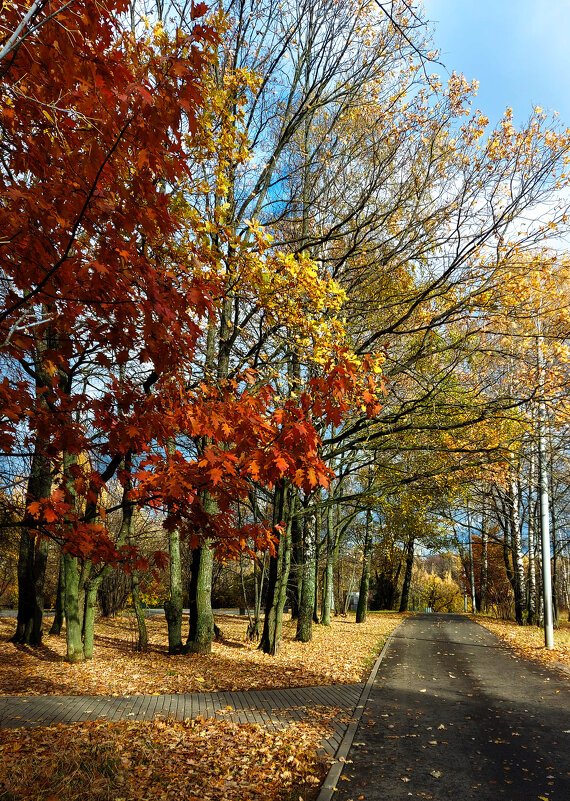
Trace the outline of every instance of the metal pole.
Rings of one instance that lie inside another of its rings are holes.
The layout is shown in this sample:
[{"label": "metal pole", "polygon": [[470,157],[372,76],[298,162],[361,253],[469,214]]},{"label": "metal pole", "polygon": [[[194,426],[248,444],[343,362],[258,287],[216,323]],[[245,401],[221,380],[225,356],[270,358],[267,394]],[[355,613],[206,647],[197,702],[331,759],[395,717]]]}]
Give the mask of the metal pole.
[{"label": "metal pole", "polygon": [[553,617],[552,594],[550,530],[547,464],[545,441],[545,430],[546,410],[543,391],[544,387],[544,366],[542,350],[542,336],[538,336],[537,341],[537,349],[539,380],[539,387],[541,391],[538,409],[539,483],[542,567],[543,589],[545,647],[550,650],[554,648],[553,633]]},{"label": "metal pole", "polygon": [[472,613],[476,615],[476,598],[475,591],[474,568],[473,552],[472,543],[469,506],[467,506],[467,516],[468,538],[469,559],[470,565],[470,577],[471,595]]}]

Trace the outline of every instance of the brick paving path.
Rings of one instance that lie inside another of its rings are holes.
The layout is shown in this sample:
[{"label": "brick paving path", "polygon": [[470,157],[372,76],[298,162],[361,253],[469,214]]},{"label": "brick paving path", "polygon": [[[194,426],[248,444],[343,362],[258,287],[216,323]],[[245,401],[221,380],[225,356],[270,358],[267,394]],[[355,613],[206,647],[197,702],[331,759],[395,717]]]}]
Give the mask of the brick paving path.
[{"label": "brick paving path", "polygon": [[115,721],[132,718],[145,721],[155,717],[171,717],[181,720],[198,716],[223,718],[242,723],[257,723],[274,730],[285,727],[292,722],[309,718],[313,715],[333,711],[333,733],[322,745],[325,752],[331,755],[336,753],[359,702],[365,685],[360,683],[287,689],[273,689],[242,692],[224,692],[203,694],[135,695],[122,697],[45,695],[39,696],[0,696],[0,727],[9,728],[44,726],[60,723],[71,723],[97,719]]}]

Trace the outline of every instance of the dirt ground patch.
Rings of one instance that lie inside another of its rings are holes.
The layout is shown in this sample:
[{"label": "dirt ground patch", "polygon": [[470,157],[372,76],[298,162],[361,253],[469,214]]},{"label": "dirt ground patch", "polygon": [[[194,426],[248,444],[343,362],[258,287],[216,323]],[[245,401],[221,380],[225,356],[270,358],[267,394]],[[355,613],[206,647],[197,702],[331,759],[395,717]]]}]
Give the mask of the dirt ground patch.
[{"label": "dirt ground patch", "polygon": [[135,651],[136,629],[133,618],[128,616],[98,620],[96,624],[94,660],[71,666],[65,660],[65,637],[46,635],[42,647],[34,649],[8,642],[15,628],[15,619],[0,618],[0,685],[2,694],[31,695],[48,694],[101,695],[161,694],[222,691],[308,686],[356,682],[364,680],[382,643],[403,617],[394,613],[371,613],[365,623],[356,624],[354,614],[333,619],[331,627],[314,626],[313,640],[308,643],[295,642],[295,622],[285,622],[283,647],[277,657],[268,656],[257,650],[256,644],[245,642],[247,618],[228,615],[215,616],[224,638],[214,644],[212,655],[168,655],[166,622],[161,615],[147,618],[150,652],[142,654]]}]

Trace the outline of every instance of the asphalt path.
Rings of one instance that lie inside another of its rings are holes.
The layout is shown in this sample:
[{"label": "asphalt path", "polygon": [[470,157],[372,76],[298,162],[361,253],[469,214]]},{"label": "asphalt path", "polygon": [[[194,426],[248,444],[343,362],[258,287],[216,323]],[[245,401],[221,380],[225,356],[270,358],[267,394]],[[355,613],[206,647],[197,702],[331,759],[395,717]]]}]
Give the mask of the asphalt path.
[{"label": "asphalt path", "polygon": [[518,656],[486,629],[460,615],[418,615],[408,618],[396,631],[379,669],[334,796],[335,801],[406,801],[410,798],[463,801],[570,801],[570,682],[566,674]]}]

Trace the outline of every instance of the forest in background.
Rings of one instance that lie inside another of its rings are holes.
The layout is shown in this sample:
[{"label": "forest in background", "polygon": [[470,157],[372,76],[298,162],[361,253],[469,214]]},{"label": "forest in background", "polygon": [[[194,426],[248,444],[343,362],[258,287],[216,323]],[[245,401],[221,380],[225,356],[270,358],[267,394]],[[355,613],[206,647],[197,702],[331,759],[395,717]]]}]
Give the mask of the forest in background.
[{"label": "forest in background", "polygon": [[92,657],[94,615],[122,593],[136,611],[140,649],[147,647],[143,604],[160,603],[166,611],[170,653],[209,653],[215,632],[211,597],[227,582],[233,605],[245,587],[251,636],[267,654],[279,652],[285,606],[292,608],[300,641],[311,640],[313,622],[325,624],[359,591],[358,619],[365,617],[368,596],[376,608],[463,608],[465,592],[476,609],[535,624],[543,612],[539,541],[539,467],[548,477],[555,613],[568,608],[569,562],[567,527],[568,199],[570,132],[537,107],[518,129],[508,108],[495,130],[476,106],[476,85],[453,73],[445,85],[431,72],[438,55],[426,22],[411,3],[319,0],[202,3],[15,2],[2,13],[0,182],[1,536],[0,576],[2,599],[19,606],[15,642],[41,644],[45,599],[56,608],[52,632],[65,631],[70,662]]}]

